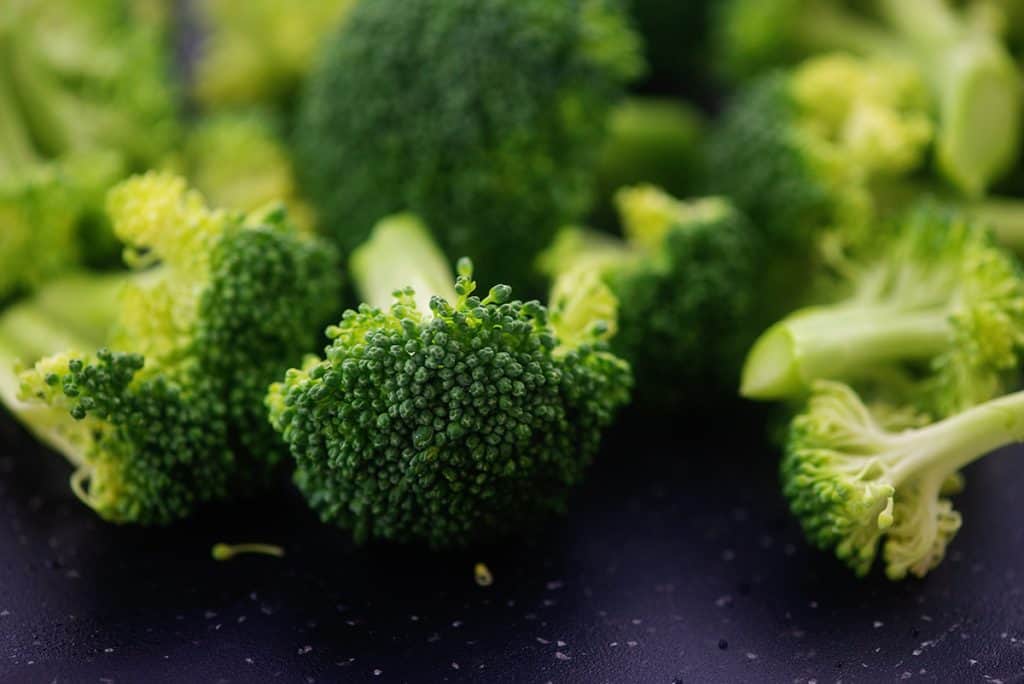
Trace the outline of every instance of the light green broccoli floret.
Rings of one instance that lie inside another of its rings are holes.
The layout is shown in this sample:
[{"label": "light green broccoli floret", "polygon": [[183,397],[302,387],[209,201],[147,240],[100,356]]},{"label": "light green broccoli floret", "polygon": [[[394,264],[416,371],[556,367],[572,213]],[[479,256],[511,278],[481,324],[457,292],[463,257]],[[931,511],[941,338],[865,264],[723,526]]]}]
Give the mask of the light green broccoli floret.
[{"label": "light green broccoli floret", "polygon": [[993,243],[988,232],[956,213],[925,205],[907,213],[887,239],[880,240],[873,251],[842,266],[849,292],[832,303],[797,311],[765,331],[750,351],[743,372],[741,394],[752,398],[769,399],[799,396],[817,379],[861,380],[889,370],[918,371],[925,383],[922,408],[940,416],[949,414],[1006,392],[1019,368],[1024,334],[1024,284],[1016,259]]},{"label": "light green broccoli floret", "polygon": [[352,257],[351,273],[365,304],[346,312],[338,325],[328,328],[329,343],[322,358],[312,357],[272,387],[267,398],[272,423],[288,443],[296,462],[295,482],[322,519],[350,530],[358,541],[378,539],[451,547],[527,530],[548,515],[564,511],[571,488],[579,482],[617,408],[628,400],[631,376],[628,365],[604,349],[601,326],[582,321],[587,333],[560,338],[541,303],[513,300],[509,286],[496,284],[483,299],[475,295],[476,285],[468,259],[460,261],[455,285],[446,260],[418,218],[403,215],[384,219]]},{"label": "light green broccoli floret", "polygon": [[901,579],[909,573],[921,577],[939,564],[962,519],[947,497],[963,486],[957,471],[991,451],[1024,439],[1024,392],[993,399],[931,425],[899,431],[884,428],[848,385],[818,380],[807,408],[793,421],[781,469],[783,490],[809,541],[823,550],[831,550],[860,576],[869,572],[881,545],[886,574],[892,579]]},{"label": "light green broccoli floret", "polygon": [[293,223],[304,230],[311,230],[314,222],[312,210],[299,196],[293,165],[287,146],[279,137],[270,118],[255,112],[217,113],[200,120],[187,134],[184,155],[187,174],[191,182],[213,206],[233,208],[242,211],[254,211],[274,201],[284,202]]},{"label": "light green broccoli floret", "polygon": [[[295,233],[281,209],[249,214],[207,209],[201,197],[176,177],[152,173],[125,181],[111,191],[107,206],[117,235],[127,246],[126,261],[132,272],[116,276],[81,275],[52,283],[0,317],[0,364],[4,399],[11,412],[76,467],[71,483],[78,496],[102,517],[110,521],[162,524],[187,516],[203,503],[242,494],[263,484],[285,450],[266,420],[263,404],[267,384],[316,346],[318,327],[336,311],[340,278],[332,249]],[[18,377],[10,374],[16,361],[28,368]]]},{"label": "light green broccoli floret", "polygon": [[204,106],[214,108],[259,104],[286,104],[287,99],[296,95],[312,66],[322,40],[342,22],[354,4],[354,0],[300,0],[284,3],[273,0],[207,0],[196,5],[201,36],[193,83],[193,94]]},{"label": "light green broccoli floret", "polygon": [[790,251],[812,247],[822,233],[842,226],[848,231],[870,225],[876,209],[871,186],[911,172],[920,166],[934,130],[927,109],[927,94],[916,72],[896,62],[874,61],[841,54],[827,54],[807,60],[791,71],[768,75],[741,92],[726,111],[711,144],[709,177],[715,190],[732,198],[767,236],[770,243]]},{"label": "light green broccoli floret", "polygon": [[[657,188],[645,185],[622,189],[616,197],[626,235],[626,240],[574,228],[564,229],[540,259],[540,268],[554,280],[550,297],[552,320],[557,322],[563,308],[600,307],[608,329],[614,333],[610,342],[612,350],[630,362],[636,375],[638,402],[650,409],[665,410],[705,403],[732,393],[744,352],[759,329],[760,275],[758,237],[746,218],[724,199],[713,197],[681,202]],[[592,294],[599,285],[608,290],[602,298]]]},{"label": "light green broccoli floret", "polygon": [[1011,167],[1019,151],[1022,114],[1021,75],[993,27],[973,13],[961,11],[946,0],[882,0],[857,9],[842,0],[781,0],[775,3],[758,0],[728,0],[719,15],[716,41],[725,70],[738,77],[761,73],[766,67],[794,62],[816,53],[840,50],[866,57],[900,61],[915,68],[928,85],[930,96],[929,109],[936,121],[935,147],[938,170],[965,195],[978,196]]},{"label": "light green broccoli floret", "polygon": [[329,39],[305,92],[296,133],[298,170],[326,230],[346,254],[365,240],[376,220],[393,213],[410,210],[425,218],[449,258],[470,257],[484,273],[519,289],[532,282],[534,259],[560,226],[580,221],[594,200],[594,172],[608,115],[625,82],[641,69],[638,43],[616,0],[577,0],[555,3],[543,0],[378,0],[356,4],[342,28]]}]

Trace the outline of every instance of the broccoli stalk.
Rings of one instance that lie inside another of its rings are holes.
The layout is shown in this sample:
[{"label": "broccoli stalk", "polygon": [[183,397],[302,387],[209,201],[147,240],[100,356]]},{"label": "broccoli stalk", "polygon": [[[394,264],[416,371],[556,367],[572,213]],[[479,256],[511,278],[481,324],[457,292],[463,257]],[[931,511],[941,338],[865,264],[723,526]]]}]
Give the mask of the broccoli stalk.
[{"label": "broccoli stalk", "polygon": [[493,286],[486,297],[477,298],[469,260],[460,260],[454,287],[446,260],[420,221],[407,215],[384,219],[352,257],[351,269],[357,289],[367,301],[326,331],[331,340],[322,358],[310,357],[301,369],[291,369],[266,397],[271,421],[289,446],[296,462],[295,483],[323,520],[351,530],[356,540],[383,539],[448,548],[525,530],[550,514],[564,511],[568,496],[597,450],[601,433],[628,398],[631,378],[628,365],[604,349],[600,326],[583,321],[590,334],[560,339],[540,303],[514,301],[508,285]]},{"label": "broccoli stalk", "polygon": [[[315,346],[318,327],[334,313],[341,286],[333,251],[319,242],[296,234],[280,208],[245,215],[206,207],[201,197],[176,177],[153,173],[128,180],[111,190],[108,206],[116,233],[126,245],[126,263],[134,270],[122,276],[82,275],[51,284],[0,316],[0,342],[4,372],[2,398],[16,418],[75,465],[72,490],[105,520],[162,525],[187,516],[204,503],[240,495],[264,485],[280,459],[283,447],[266,420],[262,399],[270,382]],[[24,370],[15,378],[12,369],[15,358]]]},{"label": "broccoli stalk", "polygon": [[797,311],[768,329],[753,346],[744,365],[740,394],[763,400],[802,395],[816,379],[857,380],[879,373],[880,369],[924,366],[929,376],[930,408],[943,416],[1002,393],[1019,364],[1024,328],[1024,283],[1014,257],[993,244],[987,232],[958,215],[925,206],[906,216],[894,235],[882,242],[880,254],[867,256],[846,265],[851,293],[834,303]]},{"label": "broccoli stalk", "polygon": [[961,519],[945,496],[959,488],[958,470],[994,450],[1024,440],[1024,391],[993,399],[931,425],[895,432],[883,428],[852,389],[836,382],[818,381],[806,410],[793,421],[785,456],[781,466],[783,490],[808,539],[821,549],[832,550],[860,576],[870,571],[881,540],[885,538],[883,554],[887,576],[899,580],[909,573],[921,577],[941,562],[947,545],[960,527]]},{"label": "broccoli stalk", "polygon": [[637,380],[637,402],[652,410],[678,409],[682,405],[693,406],[692,386],[702,386],[702,403],[732,392],[744,350],[758,329],[757,299],[761,270],[755,259],[758,241],[746,218],[721,197],[679,201],[651,185],[621,189],[616,198],[627,240],[573,228],[563,230],[540,260],[540,268],[554,280],[550,297],[553,325],[561,318],[575,319],[589,315],[604,320],[611,334],[611,349],[632,364]]}]

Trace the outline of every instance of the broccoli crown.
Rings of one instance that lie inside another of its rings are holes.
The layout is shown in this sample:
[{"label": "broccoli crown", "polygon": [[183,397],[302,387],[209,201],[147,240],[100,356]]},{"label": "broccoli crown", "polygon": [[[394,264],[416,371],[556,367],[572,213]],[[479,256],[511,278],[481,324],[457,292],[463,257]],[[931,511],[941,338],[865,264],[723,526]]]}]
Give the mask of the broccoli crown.
[{"label": "broccoli crown", "polygon": [[238,106],[281,101],[293,95],[311,68],[321,40],[341,22],[354,4],[354,0],[301,0],[284,4],[273,0],[251,0],[244,2],[229,0],[210,0],[197,5],[199,23],[204,33],[195,65],[194,94],[201,103],[210,107]]},{"label": "broccoli crown", "polygon": [[212,114],[204,118],[189,132],[184,153],[190,181],[213,206],[249,211],[256,210],[272,202],[281,201],[286,204],[291,221],[303,229],[312,229],[313,213],[300,198],[289,150],[278,136],[272,118],[253,112]]},{"label": "broccoli crown", "polygon": [[626,80],[639,70],[638,43],[613,0],[575,0],[557,3],[540,0],[453,0],[440,4],[426,0],[379,0],[356,4],[339,33],[329,41],[305,93],[296,137],[300,173],[326,229],[346,253],[363,241],[378,218],[400,211],[412,211],[426,219],[449,257],[469,256],[486,272],[517,287],[531,280],[533,256],[549,242],[556,228],[579,218],[591,202],[594,169],[609,108]]},{"label": "broccoli crown", "polygon": [[1012,383],[1019,366],[1024,327],[1024,287],[1019,266],[1011,254],[994,245],[990,235],[960,214],[930,205],[921,205],[897,220],[888,238],[842,265],[849,292],[830,304],[797,311],[765,332],[750,351],[743,374],[742,393],[753,398],[777,398],[801,394],[815,378],[861,380],[899,369],[922,379],[924,385],[909,390],[922,409],[936,415],[948,415],[1003,393]]},{"label": "broccoli crown", "polygon": [[[564,229],[540,260],[541,269],[555,278],[550,299],[554,318],[563,307],[579,310],[586,303],[592,320],[604,321],[613,351],[630,362],[636,377],[636,401],[651,410],[668,409],[694,404],[693,387],[701,387],[701,402],[720,392],[732,394],[743,354],[759,328],[757,303],[760,272],[757,260],[759,239],[745,217],[727,201],[716,197],[681,202],[652,186],[638,186],[620,190],[617,201],[628,240],[624,241],[577,229]],[[594,274],[605,289],[597,287]]]},{"label": "broccoli crown", "polygon": [[893,579],[902,579],[908,572],[922,577],[942,560],[945,548],[960,527],[960,517],[946,497],[960,486],[956,471],[992,450],[1021,439],[1024,434],[1024,394],[1011,395],[982,404],[956,416],[924,427],[893,432],[883,428],[854,391],[839,383],[818,380],[806,410],[793,421],[781,470],[784,494],[810,542],[825,550],[831,550],[860,576],[871,569],[883,537],[886,574]]},{"label": "broccoli crown", "polygon": [[748,214],[773,243],[788,246],[805,244],[825,229],[868,225],[874,209],[870,186],[872,181],[909,172],[918,166],[933,133],[926,109],[927,98],[916,74],[897,63],[882,63],[836,54],[809,59],[791,72],[780,72],[761,77],[738,95],[725,114],[709,150],[713,190],[727,194]]},{"label": "broccoli crown", "polygon": [[331,341],[323,359],[310,358],[302,369],[293,369],[268,394],[271,421],[290,446],[297,463],[296,483],[322,519],[352,530],[357,541],[373,538],[425,543],[433,547],[458,546],[522,529],[548,514],[563,511],[571,486],[579,482],[617,408],[627,401],[631,378],[628,365],[608,352],[598,338],[569,347],[556,337],[541,303],[512,301],[510,287],[497,285],[482,299],[476,296],[470,263],[461,261],[453,302],[435,295],[427,312],[418,307],[412,288],[398,290],[388,311],[367,304],[346,312],[338,325],[327,329]]},{"label": "broccoli crown", "polygon": [[166,523],[190,514],[201,503],[244,492],[263,483],[284,449],[266,420],[263,401],[267,384],[317,344],[316,329],[337,310],[338,276],[332,249],[294,233],[281,210],[251,215],[207,210],[200,196],[171,175],[149,174],[125,181],[111,192],[108,206],[118,235],[128,246],[127,260],[137,271],[126,284],[114,306],[108,347],[92,353],[74,348],[41,360],[22,374],[21,400],[53,408],[48,420],[75,446],[69,457],[79,467],[73,481],[82,499],[103,517],[116,522]]}]

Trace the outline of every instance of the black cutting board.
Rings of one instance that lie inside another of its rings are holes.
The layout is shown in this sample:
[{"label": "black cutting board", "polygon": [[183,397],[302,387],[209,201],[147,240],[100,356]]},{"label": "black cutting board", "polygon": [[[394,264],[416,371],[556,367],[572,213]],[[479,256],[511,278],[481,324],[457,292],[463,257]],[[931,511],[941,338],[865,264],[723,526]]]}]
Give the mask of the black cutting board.
[{"label": "black cutting board", "polygon": [[[925,580],[893,583],[876,576],[859,581],[830,557],[807,548],[777,491],[776,456],[754,427],[730,430],[732,437],[697,433],[682,420],[672,433],[633,428],[613,435],[568,518],[545,525],[531,543],[516,541],[452,555],[388,547],[354,548],[342,532],[321,526],[286,485],[263,500],[210,510],[186,524],[156,531],[107,525],[78,503],[66,486],[68,471],[60,458],[37,446],[7,417],[0,417],[0,682],[211,682],[458,681],[513,682],[723,682],[1015,681],[1024,673],[1024,513],[1019,483],[1024,477],[1024,448],[1006,450],[969,469],[967,489],[956,501],[966,521],[944,564]],[[209,557],[210,546],[219,541],[275,541],[288,547],[286,559],[244,558],[220,564]],[[495,583],[484,589],[473,582],[473,564],[485,560]]]}]

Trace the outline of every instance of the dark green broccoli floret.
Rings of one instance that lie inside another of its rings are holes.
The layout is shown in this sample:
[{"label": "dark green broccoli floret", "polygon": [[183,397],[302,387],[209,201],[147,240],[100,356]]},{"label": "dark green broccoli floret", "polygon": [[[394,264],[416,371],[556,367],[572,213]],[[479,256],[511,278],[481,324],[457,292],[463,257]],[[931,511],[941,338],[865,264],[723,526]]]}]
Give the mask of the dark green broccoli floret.
[{"label": "dark green broccoli floret", "polygon": [[[317,345],[317,328],[337,310],[338,270],[332,249],[294,233],[281,210],[249,215],[207,209],[198,193],[187,191],[181,178],[150,173],[124,182],[111,191],[108,206],[117,235],[129,247],[126,260],[135,272],[124,275],[116,294],[110,277],[82,276],[71,282],[56,282],[0,317],[4,399],[12,413],[45,441],[61,450],[77,468],[71,482],[82,500],[106,520],[160,525],[186,516],[204,502],[238,495],[263,484],[286,450],[266,420],[263,399],[268,384]],[[10,375],[15,358],[33,365],[17,379]]]},{"label": "dark green broccoli floret", "polygon": [[932,134],[923,85],[914,72],[894,63],[879,63],[842,55],[828,55],[809,60],[793,71],[769,75],[752,84],[736,98],[725,114],[711,146],[709,175],[715,191],[730,196],[768,237],[770,244],[791,250],[813,243],[822,232],[839,227],[861,227],[869,224],[874,214],[873,182],[908,173],[918,166]]},{"label": "dark green broccoli floret", "polygon": [[608,112],[626,80],[639,70],[638,45],[614,0],[447,0],[380,0],[356,4],[339,33],[330,39],[307,88],[296,134],[300,176],[320,214],[322,226],[346,253],[362,242],[377,219],[397,211],[412,211],[424,217],[449,257],[470,256],[482,271],[518,288],[531,281],[533,258],[561,225],[579,220],[592,202],[594,169]]},{"label": "dark green broccoli floret", "polygon": [[[541,260],[542,269],[556,279],[550,297],[553,321],[557,324],[564,308],[571,310],[580,302],[603,305],[616,329],[611,341],[612,350],[630,362],[636,376],[638,403],[650,409],[672,409],[698,401],[710,403],[733,390],[745,350],[759,329],[759,253],[757,236],[747,220],[725,200],[716,197],[681,203],[651,186],[620,190],[618,201],[628,241],[576,229],[564,229]],[[605,299],[593,294],[599,283],[609,290]]]},{"label": "dark green broccoli floret", "polygon": [[930,88],[930,108],[937,122],[935,141],[936,160],[941,173],[963,193],[976,197],[1011,167],[1019,151],[1022,105],[1019,70],[994,31],[945,0],[882,0],[859,7],[842,0],[728,0],[718,18],[719,61],[735,75],[758,74],[767,66],[791,63],[814,53],[841,50],[865,57],[899,61],[916,69]]},{"label": "dark green broccoli floret", "polygon": [[1011,255],[995,245],[986,231],[955,213],[928,206],[909,211],[867,254],[852,257],[841,269],[846,281],[845,292],[831,303],[796,311],[767,330],[752,348],[744,367],[741,393],[751,398],[768,399],[800,396],[815,379],[852,380],[872,379],[897,370],[919,375],[926,385],[916,390],[919,407],[935,415],[947,415],[1004,393],[1015,381],[1024,342],[1024,284],[1018,263]]},{"label": "dark green broccoli floret", "polygon": [[399,216],[383,220],[353,256],[350,270],[366,303],[345,313],[339,325],[327,329],[331,341],[322,359],[313,357],[272,387],[267,400],[273,425],[282,433],[296,460],[296,483],[322,519],[351,530],[357,540],[383,539],[445,547],[461,545],[527,529],[546,515],[565,510],[567,498],[597,450],[602,430],[628,397],[631,377],[627,364],[603,349],[601,320],[586,320],[570,342],[556,336],[542,304],[512,300],[509,286],[497,285],[479,299],[468,260],[460,261],[454,288],[447,262],[417,218]]},{"label": "dark green broccoli floret", "polygon": [[940,563],[947,547],[962,523],[947,497],[962,487],[957,471],[989,452],[1024,439],[1024,392],[993,399],[931,425],[894,432],[880,423],[852,389],[839,383],[818,380],[808,406],[793,422],[781,470],[783,491],[811,544],[834,553],[860,576],[869,572],[883,537],[885,572],[892,579],[901,579],[909,573],[921,577]]}]

